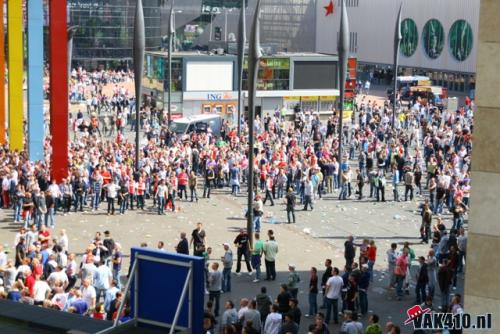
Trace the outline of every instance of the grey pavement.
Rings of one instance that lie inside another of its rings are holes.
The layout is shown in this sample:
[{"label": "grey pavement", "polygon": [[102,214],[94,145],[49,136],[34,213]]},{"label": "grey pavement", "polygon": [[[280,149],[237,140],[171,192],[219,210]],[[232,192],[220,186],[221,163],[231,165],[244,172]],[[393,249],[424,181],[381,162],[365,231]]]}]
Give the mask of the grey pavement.
[{"label": "grey pavement", "polygon": [[[382,323],[389,321],[402,325],[403,333],[411,332],[409,328],[403,328],[407,308],[413,305],[415,297],[413,291],[400,302],[394,299],[394,291],[387,291],[387,279],[385,253],[391,242],[410,241],[417,255],[426,255],[428,245],[418,244],[419,217],[415,212],[418,202],[386,203],[374,203],[369,200],[359,201],[355,200],[339,201],[330,195],[323,199],[315,201],[315,211],[297,212],[297,224],[283,224],[286,220],[284,206],[278,199],[274,207],[265,206],[265,216],[262,231],[274,229],[279,248],[277,266],[278,276],[276,281],[253,283],[254,278],[245,274],[239,277],[233,275],[233,292],[222,295],[221,302],[231,298],[237,305],[242,297],[253,298],[264,284],[273,298],[277,297],[280,283],[287,282],[288,264],[295,263],[301,278],[299,300],[303,315],[308,312],[307,292],[310,267],[315,266],[322,275],[324,259],[331,258],[334,266],[342,268],[345,262],[343,256],[343,244],[347,236],[353,235],[360,239],[367,238],[374,239],[378,248],[374,282],[369,291],[369,311],[379,315]],[[130,247],[137,246],[142,242],[147,242],[149,247],[156,247],[157,241],[164,240],[166,250],[173,251],[181,231],[190,234],[198,221],[202,221],[207,232],[208,245],[214,249],[211,259],[218,260],[223,254],[222,242],[232,243],[239,229],[247,224],[243,215],[246,198],[244,193],[237,197],[231,196],[226,189],[216,191],[212,199],[201,199],[198,204],[184,201],[178,202],[179,212],[158,216],[153,208],[143,211],[131,211],[122,216],[107,216],[102,203],[100,211],[57,216],[54,236],[63,228],[67,230],[70,242],[70,251],[81,254],[93,238],[96,231],[110,230],[115,240],[121,243],[125,253],[127,267]],[[0,210],[0,240],[6,248],[12,250],[15,233],[21,225],[12,223],[12,210]],[[310,319],[303,318],[301,333],[305,333]],[[462,280],[457,291],[462,291]],[[339,329],[332,325],[333,333]],[[278,224],[268,224],[271,220]],[[361,319],[366,323],[367,317]]]}]

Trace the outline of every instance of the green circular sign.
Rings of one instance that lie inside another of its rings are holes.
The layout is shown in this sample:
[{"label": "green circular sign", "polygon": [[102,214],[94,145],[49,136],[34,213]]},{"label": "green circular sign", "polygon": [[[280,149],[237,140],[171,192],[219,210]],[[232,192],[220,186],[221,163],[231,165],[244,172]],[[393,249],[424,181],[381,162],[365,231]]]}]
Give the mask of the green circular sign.
[{"label": "green circular sign", "polygon": [[473,44],[473,34],[472,29],[470,25],[467,21],[463,20],[458,20],[453,23],[450,29],[449,36],[449,45],[451,53],[456,60],[460,61],[464,61],[470,54],[472,50]]},{"label": "green circular sign", "polygon": [[418,44],[418,32],[416,24],[412,19],[408,18],[401,21],[401,30],[402,38],[400,48],[402,54],[407,57],[411,57],[415,52],[417,48]]},{"label": "green circular sign", "polygon": [[435,59],[439,57],[443,49],[445,37],[444,36],[444,30],[442,24],[438,20],[434,19],[430,19],[424,26],[422,34],[423,46],[426,53],[431,59]]}]

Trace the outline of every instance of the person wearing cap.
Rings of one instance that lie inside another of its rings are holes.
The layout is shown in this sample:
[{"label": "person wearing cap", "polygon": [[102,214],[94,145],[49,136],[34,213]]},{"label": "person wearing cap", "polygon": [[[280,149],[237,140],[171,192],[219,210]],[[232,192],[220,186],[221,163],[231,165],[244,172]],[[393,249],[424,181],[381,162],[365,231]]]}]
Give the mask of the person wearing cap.
[{"label": "person wearing cap", "polygon": [[233,263],[233,254],[230,248],[230,247],[229,243],[223,243],[224,251],[225,251],[224,255],[221,259],[223,265],[222,280],[222,291],[225,293],[231,292],[231,271]]},{"label": "person wearing cap", "polygon": [[287,285],[288,286],[288,290],[293,298],[297,298],[298,292],[298,283],[300,282],[300,278],[296,271],[295,270],[295,265],[293,264],[289,264],[288,267],[289,273]]}]

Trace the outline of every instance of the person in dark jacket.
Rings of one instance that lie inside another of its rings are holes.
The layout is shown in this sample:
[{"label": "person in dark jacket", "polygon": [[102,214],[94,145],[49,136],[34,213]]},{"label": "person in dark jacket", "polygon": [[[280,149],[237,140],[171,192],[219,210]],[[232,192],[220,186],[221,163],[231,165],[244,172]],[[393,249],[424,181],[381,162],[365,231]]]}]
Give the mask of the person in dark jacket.
[{"label": "person in dark jacket", "polygon": [[189,255],[189,245],[188,241],[186,237],[186,233],[184,232],[183,231],[180,235],[181,240],[179,242],[176,247],[176,250],[178,252],[176,253]]},{"label": "person in dark jacket", "polygon": [[272,304],[272,302],[271,298],[267,293],[267,289],[264,285],[262,288],[261,286],[261,293],[256,296],[257,309],[261,315],[261,319],[262,323],[264,323],[267,316],[270,312],[270,308]]},{"label": "person in dark jacket", "polygon": [[295,224],[296,222],[295,214],[296,196],[294,192],[292,187],[289,187],[286,196],[286,206],[288,225],[292,222]]},{"label": "person in dark jacket", "polygon": [[344,256],[346,260],[346,266],[350,268],[352,267],[353,261],[355,257],[355,247],[353,241],[354,240],[353,236],[349,236],[347,241],[345,242],[344,247],[345,245]]},{"label": "person in dark jacket", "polygon": [[294,322],[293,318],[293,314],[289,313],[285,313],[285,321],[281,329],[280,334],[298,334],[299,332],[299,328],[298,324]]},{"label": "person in dark jacket", "polygon": [[333,270],[332,264],[332,260],[330,259],[326,259],[325,262],[325,267],[326,267],[325,271],[322,276],[321,285],[323,293],[323,302],[321,308],[321,309],[325,309],[326,307],[326,298],[325,296],[326,284],[328,280],[332,275],[332,268]]},{"label": "person in dark jacket", "polygon": [[420,256],[418,260],[420,264],[420,267],[417,275],[416,294],[416,304],[420,304],[426,300],[426,287],[429,281],[427,267],[424,256]]},{"label": "person in dark jacket", "polygon": [[449,302],[449,292],[452,275],[451,269],[448,264],[448,259],[443,259],[441,264],[438,270],[438,282],[441,292],[442,297],[441,308],[441,312],[446,312],[448,308]]},{"label": "person in dark jacket", "polygon": [[279,307],[279,314],[280,312],[283,316],[285,315],[289,312],[290,308],[289,303],[290,299],[292,298],[288,290],[287,284],[282,284],[281,286],[280,293],[277,297],[277,303]]}]

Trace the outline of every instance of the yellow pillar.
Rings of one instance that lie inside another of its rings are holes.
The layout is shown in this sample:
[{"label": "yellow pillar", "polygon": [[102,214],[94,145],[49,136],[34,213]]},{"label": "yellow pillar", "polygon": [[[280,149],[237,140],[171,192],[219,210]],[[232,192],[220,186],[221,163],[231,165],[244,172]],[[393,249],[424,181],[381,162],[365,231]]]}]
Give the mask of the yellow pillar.
[{"label": "yellow pillar", "polygon": [[9,0],[7,12],[8,26],[8,77],[9,119],[9,124],[8,128],[10,149],[20,151],[24,149],[24,127],[23,122],[24,118],[23,99],[23,51],[24,47],[23,38],[23,0]]}]

